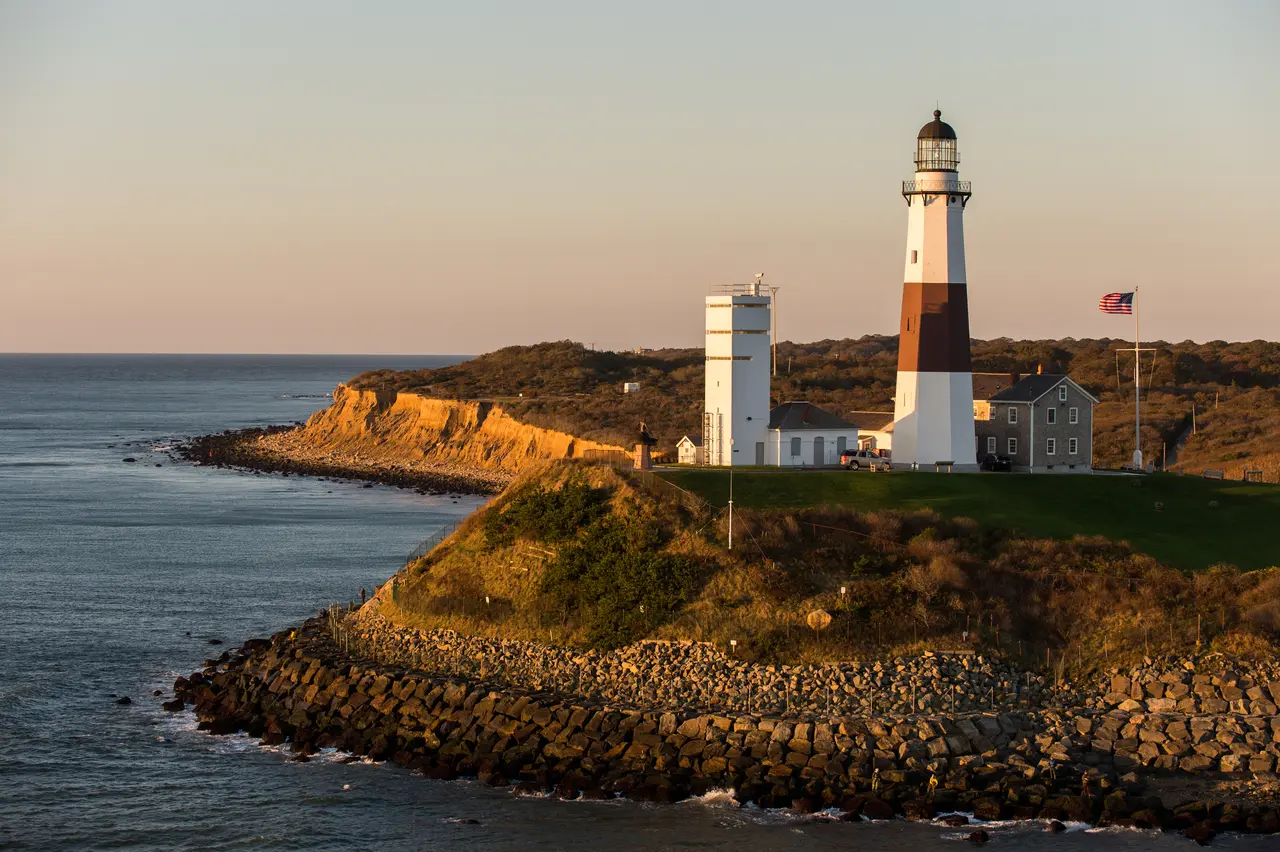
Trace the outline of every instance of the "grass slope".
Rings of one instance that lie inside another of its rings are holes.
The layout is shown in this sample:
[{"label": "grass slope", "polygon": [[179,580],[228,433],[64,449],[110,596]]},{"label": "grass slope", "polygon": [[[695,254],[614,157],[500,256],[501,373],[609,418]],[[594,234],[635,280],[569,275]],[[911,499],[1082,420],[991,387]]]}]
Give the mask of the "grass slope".
[{"label": "grass slope", "polygon": [[[862,511],[931,509],[946,517],[969,517],[990,528],[1012,529],[1029,536],[1067,540],[1077,535],[1098,535],[1127,543],[1169,565],[1185,570],[1199,570],[1220,562],[1250,570],[1280,565],[1280,538],[1274,525],[1280,517],[1280,488],[1273,485],[1249,485],[1161,475],[1145,477],[1091,476],[954,475],[900,472],[887,474],[839,471],[781,471],[752,469],[734,472],[734,506],[745,508],[796,508],[827,505],[853,507]],[[661,476],[721,507],[728,502],[728,473],[722,470],[664,471]],[[1153,509],[1156,502],[1164,503],[1162,512]]]},{"label": "grass slope", "polygon": [[[1273,655],[1280,632],[1280,570],[1244,572],[1224,566],[1196,573],[1175,570],[1122,544],[1091,536],[1061,540],[1021,537],[965,519],[948,519],[929,511],[864,510],[848,506],[773,509],[745,508],[735,514],[735,548],[728,548],[726,515],[697,507],[651,479],[601,466],[557,462],[527,472],[425,557],[402,570],[367,606],[398,624],[583,647],[612,648],[644,638],[707,641],[724,648],[737,639],[737,654],[748,659],[795,663],[880,657],[975,646],[1021,655],[1026,663],[1051,657],[1083,670],[1135,661],[1147,653],[1189,653],[1203,637],[1205,648],[1232,655]],[[743,500],[785,492],[796,498],[818,486],[891,490],[931,479],[936,488],[990,480],[1010,489],[1033,478],[769,474],[758,470],[741,475]],[[818,635],[805,624],[808,614],[821,607],[833,617],[830,627]],[[983,501],[955,491],[952,508],[979,510]],[[1082,479],[1063,477],[1054,480],[1070,490]]]}]

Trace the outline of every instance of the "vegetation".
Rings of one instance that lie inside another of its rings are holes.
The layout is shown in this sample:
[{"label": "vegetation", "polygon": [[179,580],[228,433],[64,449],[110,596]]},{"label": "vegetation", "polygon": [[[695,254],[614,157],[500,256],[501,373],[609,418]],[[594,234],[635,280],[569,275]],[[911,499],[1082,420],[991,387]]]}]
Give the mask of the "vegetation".
[{"label": "vegetation", "polygon": [[[1280,487],[1165,475],[1151,477],[964,475],[900,472],[884,474],[756,469],[734,473],[734,506],[754,508],[787,508],[829,505],[855,507],[863,511],[930,509],[945,517],[972,517],[987,528],[1014,530],[1023,535],[1069,541],[1078,535],[1097,536],[1123,542],[1176,568],[1196,571],[1224,561],[1249,569],[1280,565],[1280,541],[1270,523],[1280,516]],[[665,472],[663,477],[719,506],[728,502],[728,476],[723,470],[697,469]]]},{"label": "vegetation", "polygon": [[[470,519],[437,549],[396,577],[396,593],[381,603],[383,614],[401,624],[586,646],[613,647],[641,638],[709,640],[723,647],[736,638],[739,653],[759,661],[808,662],[977,646],[1081,671],[1122,664],[1149,654],[1211,649],[1234,655],[1272,654],[1280,637],[1280,570],[1244,572],[1222,564],[1194,573],[1179,571],[1125,544],[1091,535],[1056,540],[928,511],[872,510],[872,505],[743,509],[735,514],[735,548],[728,550],[726,514],[702,507],[660,479],[618,473],[609,468],[559,462],[530,473]],[[1029,478],[843,475],[846,481],[873,489],[902,487],[897,481],[935,480],[939,483],[1033,480]],[[785,484],[789,475],[758,473],[735,481],[735,505],[759,505],[767,480]],[[806,627],[806,616],[819,608],[832,615],[831,625],[819,633]],[[979,506],[982,500],[956,492],[949,507]],[[570,536],[567,524],[572,516],[585,520]],[[1101,481],[1063,476],[1054,483]],[[544,527],[529,520],[543,516],[556,519]]]},{"label": "vegetation", "polygon": [[[433,370],[368,372],[352,380],[355,387],[409,391],[447,398],[500,400],[509,413],[525,422],[608,443],[630,445],[642,419],[668,452],[682,436],[701,434],[703,360],[702,349],[669,349],[639,354],[589,350],[579,344],[563,341],[501,349],[460,364]],[[1147,458],[1159,464],[1166,451],[1181,469],[1197,471],[1205,467],[1262,466],[1274,481],[1280,474],[1280,448],[1270,436],[1280,435],[1280,344],[1262,341],[1185,343],[1154,342],[1154,361],[1144,359],[1143,448]],[[1113,339],[1016,341],[1004,338],[972,342],[973,368],[977,372],[1067,373],[1103,401],[1095,413],[1095,463],[1116,468],[1131,457],[1133,437],[1132,356],[1115,355],[1127,342]],[[891,410],[896,373],[897,336],[868,335],[857,339],[778,344],[779,373],[771,389],[775,402],[805,399],[841,415],[854,410]],[[1189,441],[1193,406],[1206,428]],[[621,384],[630,381],[641,383],[640,393],[622,394]]]},{"label": "vegetation", "polygon": [[634,510],[632,498],[621,498],[623,511],[609,513],[607,489],[593,487],[579,469],[553,489],[539,483],[519,490],[498,510],[484,514],[484,545],[490,552],[513,546],[518,539],[560,545],[543,573],[538,586],[538,602],[547,612],[576,613],[587,642],[593,646],[610,647],[635,641],[669,619],[693,592],[697,571],[695,564],[683,555],[665,552],[664,528],[655,518]]}]

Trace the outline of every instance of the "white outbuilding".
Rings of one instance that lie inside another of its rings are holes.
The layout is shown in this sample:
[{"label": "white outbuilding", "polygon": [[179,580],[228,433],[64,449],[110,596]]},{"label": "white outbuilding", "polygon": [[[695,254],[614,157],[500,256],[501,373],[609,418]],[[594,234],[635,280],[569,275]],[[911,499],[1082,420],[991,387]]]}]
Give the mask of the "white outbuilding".
[{"label": "white outbuilding", "polygon": [[771,411],[768,427],[767,465],[784,467],[837,466],[840,462],[840,456],[845,450],[858,448],[859,431],[857,426],[808,402],[786,402]]},{"label": "white outbuilding", "polygon": [[703,464],[703,459],[702,445],[700,440],[684,435],[677,444],[677,463],[682,464]]}]

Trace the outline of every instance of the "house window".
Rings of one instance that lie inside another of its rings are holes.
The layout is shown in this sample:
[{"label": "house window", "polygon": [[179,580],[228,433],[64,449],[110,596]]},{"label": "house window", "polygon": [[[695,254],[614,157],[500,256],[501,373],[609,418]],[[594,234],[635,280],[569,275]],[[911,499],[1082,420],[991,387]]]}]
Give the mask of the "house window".
[{"label": "house window", "polygon": [[1068,445],[1068,451],[1070,455],[1076,455],[1078,452],[1078,438],[1069,438]]},{"label": "house window", "polygon": [[1011,405],[1008,409],[1007,420],[1009,424],[1018,424],[1018,411],[1016,407]]},{"label": "house window", "polygon": [[1047,424],[1052,425],[1056,424],[1056,408],[1050,407],[1046,409],[1047,419]]},{"label": "house window", "polygon": [[987,452],[993,454],[997,452],[997,438],[994,436],[988,436],[987,441]]},{"label": "house window", "polygon": [[911,263],[915,265],[918,261],[918,254],[917,250],[911,250]]},{"label": "house window", "polygon": [[1048,438],[1046,441],[1046,454],[1051,456],[1056,454],[1056,438]]},{"label": "house window", "polygon": [[800,456],[802,452],[801,439],[800,437],[793,437],[791,440],[791,456]]},{"label": "house window", "polygon": [[1007,438],[1007,452],[1009,456],[1017,455],[1018,439],[1013,437]]},{"label": "house window", "polygon": [[1069,423],[1073,425],[1078,424],[1079,420],[1079,410],[1076,406],[1069,408]]},{"label": "house window", "polygon": [[1060,386],[1058,390],[1058,395],[1059,401],[1067,401],[1067,387],[1064,383],[1064,385]]}]

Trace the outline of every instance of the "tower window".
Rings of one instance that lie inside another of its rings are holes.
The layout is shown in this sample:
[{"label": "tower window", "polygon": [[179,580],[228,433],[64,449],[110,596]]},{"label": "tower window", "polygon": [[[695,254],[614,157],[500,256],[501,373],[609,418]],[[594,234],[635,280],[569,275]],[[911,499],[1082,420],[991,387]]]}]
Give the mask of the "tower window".
[{"label": "tower window", "polygon": [[915,265],[918,261],[918,250],[911,250],[911,263]]}]

